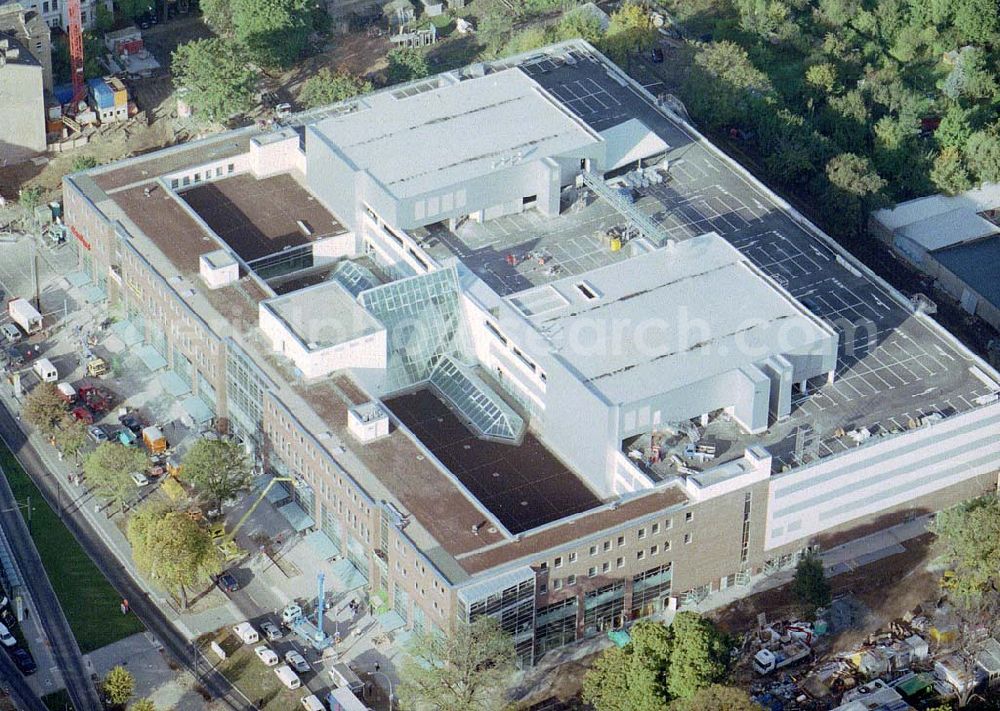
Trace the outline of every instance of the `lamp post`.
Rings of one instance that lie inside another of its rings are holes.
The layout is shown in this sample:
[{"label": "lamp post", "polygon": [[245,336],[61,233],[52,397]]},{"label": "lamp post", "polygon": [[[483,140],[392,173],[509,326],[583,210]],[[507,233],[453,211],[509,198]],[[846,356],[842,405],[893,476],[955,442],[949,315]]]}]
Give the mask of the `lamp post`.
[{"label": "lamp post", "polygon": [[372,676],[379,675],[385,678],[387,682],[389,689],[389,711],[392,711],[393,707],[394,698],[392,682],[388,675],[383,672],[379,671],[372,671],[368,673]]}]

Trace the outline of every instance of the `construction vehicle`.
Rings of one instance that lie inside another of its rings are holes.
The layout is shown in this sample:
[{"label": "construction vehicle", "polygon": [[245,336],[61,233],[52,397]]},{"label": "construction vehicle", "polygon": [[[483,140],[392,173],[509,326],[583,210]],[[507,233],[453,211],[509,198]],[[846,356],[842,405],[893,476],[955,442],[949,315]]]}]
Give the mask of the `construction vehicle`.
[{"label": "construction vehicle", "polygon": [[107,363],[103,358],[96,357],[87,362],[87,374],[91,377],[100,377],[106,375],[109,371]]},{"label": "construction vehicle", "polygon": [[805,643],[797,641],[792,641],[773,650],[765,648],[757,652],[753,659],[753,667],[758,674],[766,675],[775,670],[789,666],[809,657],[813,650]]},{"label": "construction vehicle", "polygon": [[160,454],[167,450],[168,445],[167,441],[160,428],[153,426],[143,427],[142,434],[143,442],[147,449],[152,454]]}]

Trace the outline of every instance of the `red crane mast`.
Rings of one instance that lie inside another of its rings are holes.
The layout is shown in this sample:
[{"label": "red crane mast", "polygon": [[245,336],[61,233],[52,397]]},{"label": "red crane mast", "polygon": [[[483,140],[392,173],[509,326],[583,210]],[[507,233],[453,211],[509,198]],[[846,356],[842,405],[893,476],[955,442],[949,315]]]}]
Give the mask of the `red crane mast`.
[{"label": "red crane mast", "polygon": [[82,34],[81,11],[80,0],[68,0],[69,34],[69,42],[71,69],[71,74],[73,89],[72,112],[75,113],[80,101],[86,97],[86,87],[84,79],[84,54]]}]

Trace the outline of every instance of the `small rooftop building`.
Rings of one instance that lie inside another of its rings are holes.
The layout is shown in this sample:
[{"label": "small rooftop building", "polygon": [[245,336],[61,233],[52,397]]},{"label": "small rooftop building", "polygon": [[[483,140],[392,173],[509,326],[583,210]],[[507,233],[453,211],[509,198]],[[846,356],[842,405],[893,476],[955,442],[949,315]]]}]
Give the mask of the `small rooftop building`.
[{"label": "small rooftop building", "polygon": [[878,210],[872,214],[871,229],[898,254],[935,280],[937,285],[958,300],[966,311],[980,317],[995,328],[1000,328],[1000,282],[994,277],[1000,261],[1000,184],[985,184],[980,187],[955,196],[937,195],[912,200],[890,209]]}]

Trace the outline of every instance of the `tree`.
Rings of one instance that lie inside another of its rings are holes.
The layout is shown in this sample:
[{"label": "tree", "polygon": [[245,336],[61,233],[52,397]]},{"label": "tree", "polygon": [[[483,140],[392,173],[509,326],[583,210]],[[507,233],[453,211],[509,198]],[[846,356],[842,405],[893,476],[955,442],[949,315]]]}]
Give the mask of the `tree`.
[{"label": "tree", "polygon": [[313,108],[338,102],[371,92],[373,88],[372,83],[364,78],[352,75],[343,70],[334,73],[328,68],[324,67],[304,83],[299,98],[300,103],[309,108]]},{"label": "tree", "polygon": [[946,148],[950,147],[960,149],[965,146],[972,133],[971,119],[973,111],[956,104],[950,107],[942,118],[940,124],[934,134],[935,139],[941,148]]},{"label": "tree", "polygon": [[562,41],[577,38],[581,38],[593,44],[599,44],[605,34],[600,21],[592,12],[584,8],[576,8],[565,13],[555,26],[554,35],[554,41]]},{"label": "tree", "polygon": [[22,411],[23,417],[27,422],[40,430],[43,434],[51,436],[66,416],[67,412],[66,402],[62,399],[57,388],[53,383],[41,382],[27,395]]},{"label": "tree", "polygon": [[584,677],[582,695],[584,700],[601,711],[662,711],[667,708],[668,695],[666,677],[673,646],[673,629],[658,622],[641,620],[630,629],[630,643],[623,648],[610,647],[601,654]]},{"label": "tree", "polygon": [[399,693],[401,704],[408,708],[430,707],[440,711],[489,711],[503,707],[504,693],[514,670],[515,652],[512,639],[502,631],[497,621],[484,615],[471,623],[457,623],[450,636],[432,632],[420,632],[415,634],[409,648],[409,656],[403,666]]},{"label": "tree", "polygon": [[615,62],[624,63],[630,51],[640,51],[653,43],[657,34],[648,10],[641,4],[629,1],[624,3],[611,15],[609,25],[602,44],[601,49]]},{"label": "tree", "polygon": [[781,33],[784,34],[785,27],[790,21],[791,12],[789,6],[779,0],[735,0],[735,4],[740,16],[740,26],[744,31],[764,38]]},{"label": "tree", "polygon": [[815,87],[825,94],[830,94],[839,93],[834,91],[838,83],[837,71],[833,64],[827,62],[811,65],[807,70],[805,76],[806,82],[811,86]]},{"label": "tree", "polygon": [[210,120],[221,121],[250,109],[253,104],[253,96],[256,73],[248,64],[241,50],[230,42],[215,38],[195,40],[179,46],[172,55],[171,68],[176,86],[187,90],[186,100],[197,110],[203,112]]},{"label": "tree", "polygon": [[965,41],[972,42],[990,43],[995,41],[997,35],[1000,31],[1000,11],[995,0],[955,0],[951,3],[954,13],[954,26],[960,33]]},{"label": "tree", "polygon": [[129,707],[129,711],[158,711],[153,701],[149,698],[143,698],[135,702]]},{"label": "tree", "polygon": [[221,509],[223,502],[248,489],[252,482],[251,466],[243,450],[239,445],[229,441],[200,439],[188,451],[183,459],[182,465],[185,476],[199,491],[210,498],[216,509]]},{"label": "tree", "polygon": [[791,589],[793,595],[801,606],[808,617],[814,617],[817,608],[829,605],[831,598],[831,588],[826,576],[822,561],[818,556],[811,552],[799,559]]},{"label": "tree", "polygon": [[202,11],[204,21],[219,37],[227,37],[232,35],[233,31],[232,5],[231,0],[200,0],[200,7]]},{"label": "tree", "polygon": [[114,26],[114,17],[112,11],[103,3],[97,3],[95,8],[94,23],[95,29],[101,34],[107,33]]},{"label": "tree", "polygon": [[878,175],[868,159],[852,153],[843,153],[831,159],[826,165],[826,174],[832,185],[848,194],[858,197],[865,197],[881,192],[886,186],[886,181]]},{"label": "tree", "polygon": [[425,55],[414,48],[398,47],[389,51],[387,56],[388,62],[386,77],[387,83],[391,85],[408,82],[428,76],[429,70]]},{"label": "tree", "polygon": [[312,25],[311,10],[306,0],[231,0],[233,36],[243,47],[248,56],[257,63],[269,67],[288,67],[301,56],[306,47]]},{"label": "tree", "polygon": [[673,642],[666,677],[667,691],[674,697],[680,699],[690,699],[701,689],[721,680],[725,674],[728,651],[727,643],[710,621],[691,611],[681,611],[675,617],[671,627]]},{"label": "tree", "polygon": [[81,421],[66,414],[53,434],[56,445],[65,456],[77,458],[87,443],[88,435],[86,425]]},{"label": "tree", "polygon": [[[99,161],[93,156],[86,156],[82,155],[74,158],[71,168],[71,172],[78,172],[91,169],[99,165]],[[98,7],[103,7],[103,5],[98,5]]]},{"label": "tree", "polygon": [[690,699],[675,701],[670,707],[670,711],[762,711],[762,707],[752,700],[744,690],[735,687],[713,684],[697,691]]},{"label": "tree", "polygon": [[695,58],[696,65],[731,88],[746,92],[765,94],[771,91],[771,84],[766,74],[755,67],[745,49],[731,41],[711,42],[699,50]]},{"label": "tree", "polygon": [[515,33],[504,48],[503,54],[509,56],[532,51],[551,43],[552,37],[544,26],[534,25]]},{"label": "tree", "polygon": [[932,529],[944,550],[944,558],[950,562],[952,576],[948,577],[951,594],[964,604],[969,605],[984,597],[984,593],[997,590],[1000,579],[1000,499],[994,495],[989,495],[937,513]]},{"label": "tree", "polygon": [[194,521],[184,512],[175,511],[159,503],[151,503],[140,508],[128,521],[127,536],[132,548],[133,558],[139,570],[153,581],[180,599],[183,609],[189,607],[188,590],[200,582],[207,581],[221,570],[220,556],[208,532]]},{"label": "tree", "polygon": [[943,149],[934,161],[930,176],[932,182],[938,189],[947,194],[954,195],[962,192],[972,187],[972,180],[966,167],[960,151],[954,147],[948,147]]},{"label": "tree", "polygon": [[99,493],[113,504],[117,504],[122,512],[137,487],[130,475],[134,472],[142,472],[150,465],[147,457],[141,450],[116,443],[106,442],[100,445],[89,455],[84,464],[84,471],[87,478]]},{"label": "tree", "polygon": [[972,134],[965,145],[964,154],[969,168],[974,172],[980,183],[985,182],[995,183],[1000,181],[1000,137],[994,128],[994,132],[979,131]]},{"label": "tree", "polygon": [[135,681],[133,676],[125,667],[118,665],[109,670],[102,683],[102,687],[105,694],[112,705],[117,706],[124,706],[132,696],[134,691]]},{"label": "tree", "polygon": [[25,210],[32,213],[36,207],[42,203],[43,193],[41,186],[30,186],[32,187],[22,188],[19,192],[19,196],[18,201],[20,206]]}]

